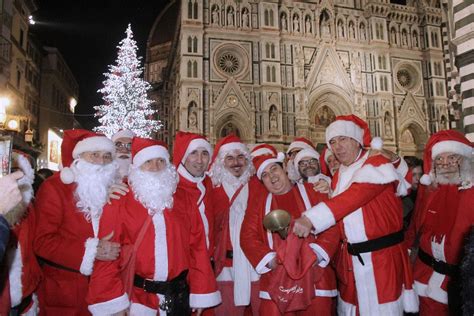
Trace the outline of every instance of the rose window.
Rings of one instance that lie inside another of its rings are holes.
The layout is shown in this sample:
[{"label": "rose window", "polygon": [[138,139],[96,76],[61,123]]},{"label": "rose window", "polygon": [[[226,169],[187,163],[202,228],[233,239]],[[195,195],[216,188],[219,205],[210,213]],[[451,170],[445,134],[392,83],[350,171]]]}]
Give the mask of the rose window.
[{"label": "rose window", "polygon": [[236,56],[229,52],[228,52],[221,55],[218,63],[221,70],[228,74],[232,75],[238,72],[240,68],[240,64],[239,60]]}]

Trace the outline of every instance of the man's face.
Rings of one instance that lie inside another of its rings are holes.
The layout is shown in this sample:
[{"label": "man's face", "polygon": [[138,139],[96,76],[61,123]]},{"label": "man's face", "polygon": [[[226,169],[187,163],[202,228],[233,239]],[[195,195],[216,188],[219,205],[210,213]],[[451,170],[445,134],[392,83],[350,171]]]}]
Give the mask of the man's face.
[{"label": "man's face", "polygon": [[239,151],[235,151],[227,154],[224,159],[224,166],[226,170],[227,170],[233,175],[238,178],[239,177],[244,173],[248,165],[248,161],[244,153],[243,153]]},{"label": "man's face", "polygon": [[126,159],[130,158],[131,150],[131,148],[132,138],[122,137],[116,140],[114,144],[116,149],[117,158],[122,159]]},{"label": "man's face", "polygon": [[449,152],[445,152],[440,154],[436,156],[433,162],[435,168],[436,176],[441,176],[448,180],[452,180],[459,176],[459,166],[461,165],[463,158],[462,156],[454,153]]},{"label": "man's face", "polygon": [[273,194],[280,195],[287,193],[292,187],[291,183],[286,173],[283,169],[282,166],[276,163],[271,163],[262,171],[261,179],[264,185],[269,192]]},{"label": "man's face", "polygon": [[359,153],[360,149],[360,144],[355,140],[349,137],[343,136],[335,136],[330,141],[331,150],[335,155],[338,161],[343,165],[348,166],[352,164],[356,159]]},{"label": "man's face", "polygon": [[422,167],[420,166],[416,166],[412,168],[412,188],[416,190],[418,187],[420,179],[422,175]]},{"label": "man's face", "polygon": [[310,177],[315,176],[320,173],[319,172],[319,163],[317,159],[313,157],[304,157],[299,161],[298,166],[299,173],[306,179]]},{"label": "man's face", "polygon": [[296,156],[302,149],[303,148],[295,148],[291,150],[287,155],[287,160],[293,160]]},{"label": "man's face", "polygon": [[140,170],[144,171],[153,172],[157,172],[161,171],[165,168],[167,164],[165,159],[161,158],[154,158],[144,162],[140,167]]},{"label": "man's face", "polygon": [[107,151],[88,151],[81,154],[80,153],[80,158],[81,158],[90,163],[98,165],[105,165],[111,163],[113,159],[113,157],[111,153]]},{"label": "man's face", "polygon": [[328,166],[332,175],[334,175],[337,170],[339,169],[340,165],[340,163],[335,156],[336,155],[330,155],[327,160]]},{"label": "man's face", "polygon": [[195,177],[202,177],[207,169],[209,164],[210,159],[210,155],[208,151],[203,147],[199,147],[191,152],[187,157],[184,163],[184,166],[191,175]]}]

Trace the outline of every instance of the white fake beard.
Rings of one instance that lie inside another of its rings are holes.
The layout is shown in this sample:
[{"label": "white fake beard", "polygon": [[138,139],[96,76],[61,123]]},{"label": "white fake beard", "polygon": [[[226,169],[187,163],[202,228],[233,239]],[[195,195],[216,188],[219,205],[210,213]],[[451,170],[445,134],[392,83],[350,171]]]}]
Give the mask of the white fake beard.
[{"label": "white fake beard", "polygon": [[173,207],[173,195],[175,192],[179,178],[174,165],[168,164],[166,168],[161,171],[157,172],[142,171],[140,168],[132,167],[128,179],[134,193],[135,197],[144,207],[148,209],[148,213],[153,216],[157,212],[162,212],[164,209]]},{"label": "white fake beard", "polygon": [[459,172],[455,172],[455,174],[443,174],[437,173],[435,177],[436,181],[434,181],[438,184],[453,184],[458,185],[464,182],[472,182],[473,179],[471,165],[468,159],[464,158],[460,166],[459,167]]},{"label": "white fake beard", "polygon": [[287,164],[287,171],[288,177],[292,182],[296,182],[301,179],[301,176],[298,170],[294,165],[294,161],[293,160],[289,160]]},{"label": "white fake beard", "polygon": [[245,169],[243,174],[239,177],[234,176],[230,171],[226,169],[221,161],[216,161],[213,165],[211,169],[210,176],[214,185],[216,186],[220,185],[224,183],[231,186],[234,190],[238,189],[241,185],[245,185],[253,174],[254,170],[252,163],[248,163]]},{"label": "white fake beard", "polygon": [[71,168],[75,176],[75,182],[77,185],[74,194],[77,201],[75,206],[82,212],[83,212],[87,220],[91,220],[91,216],[100,216],[102,212],[102,208],[106,204],[109,193],[109,187],[113,184],[116,177],[118,167],[115,161],[106,165],[99,165],[90,163],[82,159],[77,159],[72,163]]},{"label": "white fake beard", "polygon": [[117,157],[116,160],[116,161],[118,165],[118,172],[120,179],[122,179],[127,176],[128,176],[132,160],[130,156],[126,159]]}]

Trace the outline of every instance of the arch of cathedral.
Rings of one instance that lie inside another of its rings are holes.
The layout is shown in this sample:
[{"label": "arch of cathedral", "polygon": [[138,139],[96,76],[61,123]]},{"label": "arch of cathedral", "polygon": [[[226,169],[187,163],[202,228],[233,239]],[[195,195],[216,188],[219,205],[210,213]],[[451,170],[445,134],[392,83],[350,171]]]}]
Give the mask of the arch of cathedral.
[{"label": "arch of cathedral", "polygon": [[324,128],[339,115],[356,114],[367,121],[373,135],[382,137],[387,147],[403,155],[421,155],[423,147],[431,133],[448,127],[448,107],[441,26],[442,11],[425,1],[407,1],[405,5],[393,4],[385,0],[323,0],[311,1],[203,0],[181,0],[172,2],[157,18],[149,35],[145,68],[146,78],[154,88],[152,94],[165,127],[158,137],[170,143],[177,130],[187,130],[205,134],[214,143],[221,137],[232,132],[237,134],[247,143],[270,143],[283,150],[295,137],[304,136],[320,144],[325,143]]}]

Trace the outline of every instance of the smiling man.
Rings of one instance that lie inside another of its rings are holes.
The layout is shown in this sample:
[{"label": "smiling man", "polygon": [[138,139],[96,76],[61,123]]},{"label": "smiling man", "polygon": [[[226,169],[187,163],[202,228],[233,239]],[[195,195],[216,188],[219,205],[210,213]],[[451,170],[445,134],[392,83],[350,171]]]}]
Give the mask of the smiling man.
[{"label": "smiling man", "polygon": [[222,294],[223,303],[214,310],[217,316],[244,315],[246,306],[250,304],[255,315],[257,315],[259,302],[258,295],[258,275],[255,271],[242,251],[240,237],[241,227],[248,203],[260,188],[260,183],[250,180],[254,173],[254,169],[248,148],[237,136],[230,135],[221,139],[216,145],[209,173],[214,186],[212,191],[215,227],[214,242],[217,248],[214,255],[215,271],[219,288]]},{"label": "smiling man", "polygon": [[126,179],[128,175],[131,162],[131,146],[132,140],[135,135],[131,130],[123,129],[114,134],[111,138],[115,146],[116,152],[116,160],[118,164],[119,168],[119,174],[121,179]]},{"label": "smiling man", "polygon": [[424,167],[426,174],[421,177],[417,202],[413,221],[408,232],[408,243],[411,248],[415,246],[415,236],[419,237],[419,248],[414,270],[415,284],[416,291],[420,298],[420,315],[462,315],[459,303],[460,290],[459,268],[465,243],[471,227],[474,223],[474,214],[473,210],[474,202],[473,172],[471,168],[471,162],[473,151],[472,145],[465,136],[455,130],[445,130],[432,135],[425,148],[424,157]]},{"label": "smiling man", "polygon": [[204,136],[193,133],[179,131],[176,135],[173,153],[173,162],[179,175],[179,182],[177,188],[176,199],[190,197],[192,202],[197,204],[206,236],[206,242],[209,252],[211,258],[214,252],[213,235],[214,226],[211,198],[211,192],[212,184],[209,178],[205,173],[208,169],[212,153],[212,148],[210,144]]},{"label": "smiling man", "polygon": [[[274,294],[275,287],[270,284],[275,276],[273,272],[281,262],[276,257],[276,251],[283,245],[283,241],[279,234],[266,231],[263,225],[263,217],[274,209],[282,209],[289,212],[293,220],[299,217],[304,210],[319,202],[327,199],[327,195],[316,192],[312,189],[312,185],[300,183],[295,184],[291,181],[283,168],[283,155],[277,156],[270,154],[254,157],[254,163],[258,179],[262,182],[266,190],[254,198],[248,206],[240,235],[242,249],[256,270],[261,275],[260,286],[260,295],[261,301],[259,315],[281,315],[280,311],[277,305],[278,298]],[[320,235],[316,240],[313,235],[308,237],[309,244],[317,258],[315,265],[312,272],[321,277],[306,288],[305,292],[311,291],[312,299],[308,306],[300,308],[295,314],[289,313],[284,315],[326,315],[332,315],[333,299],[337,293],[334,272],[332,267],[328,265],[338,246],[339,234],[337,226]],[[276,288],[282,285],[277,283]]]},{"label": "smiling man", "polygon": [[300,236],[306,236],[312,232],[318,234],[337,224],[341,228],[342,236],[339,259],[336,268],[339,282],[338,287],[339,294],[338,315],[403,315],[403,311],[414,312],[418,310],[418,301],[413,289],[413,281],[409,264],[406,247],[403,243],[403,215],[400,195],[406,194],[409,185],[397,171],[389,159],[381,155],[370,155],[366,148],[371,142],[371,136],[366,122],[353,115],[337,117],[335,121],[329,125],[326,131],[326,143],[341,164],[333,178],[333,192],[330,200],[320,203],[306,211],[302,217],[295,222],[294,232]]}]

